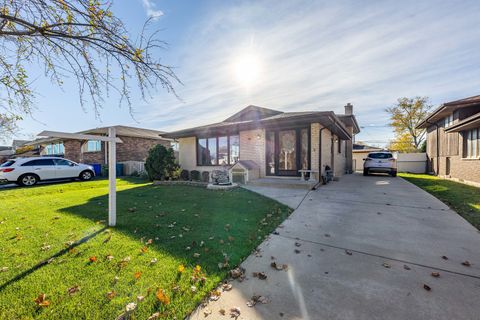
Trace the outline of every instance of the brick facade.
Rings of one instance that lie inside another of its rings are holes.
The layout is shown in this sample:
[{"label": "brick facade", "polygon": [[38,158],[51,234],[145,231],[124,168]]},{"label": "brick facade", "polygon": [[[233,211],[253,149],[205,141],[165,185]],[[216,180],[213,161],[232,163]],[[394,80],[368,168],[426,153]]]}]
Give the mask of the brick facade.
[{"label": "brick facade", "polygon": [[[162,144],[167,147],[170,147],[170,142],[166,140],[142,138],[136,137],[118,136],[124,143],[117,143],[116,157],[117,155],[117,162],[134,161],[145,161],[149,150],[157,144]],[[77,140],[64,140],[63,142],[65,151],[64,156],[66,158],[76,162],[92,164],[96,163],[101,164],[106,164],[106,143],[102,141],[102,150],[97,152],[86,152],[82,150],[82,145],[86,142]]]}]

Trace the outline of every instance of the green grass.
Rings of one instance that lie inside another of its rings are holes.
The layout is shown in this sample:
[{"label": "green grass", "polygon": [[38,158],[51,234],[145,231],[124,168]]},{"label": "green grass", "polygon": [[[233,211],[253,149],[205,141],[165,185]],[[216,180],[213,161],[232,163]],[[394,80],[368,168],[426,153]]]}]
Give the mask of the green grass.
[{"label": "green grass", "polygon": [[[110,229],[106,225],[108,202],[108,181],[103,180],[39,186],[32,188],[19,188],[0,191],[0,271],[0,284],[0,319],[114,319],[123,313],[127,304],[131,302],[138,303],[135,311],[130,315],[130,319],[145,319],[155,312],[162,312],[162,318],[184,318],[226,276],[228,271],[249,255],[264,238],[289,215],[290,209],[274,201],[243,189],[221,192],[186,186],[154,186],[139,180],[118,180],[118,218],[116,227]],[[168,305],[160,303],[154,294],[161,288],[171,300]],[[43,292],[50,303],[48,307],[40,307],[33,301]],[[205,281],[191,282],[195,265],[202,266],[197,278],[206,277]],[[79,286],[79,292],[68,294],[68,288]],[[229,260],[229,266],[221,269],[219,263],[225,263],[225,255]],[[178,273],[178,267],[182,263],[186,268],[182,275]],[[109,300],[106,295],[113,291],[116,296]],[[137,302],[137,296],[145,296],[143,301]],[[120,262],[130,256],[130,262]],[[89,262],[94,255],[97,262]],[[192,284],[198,289],[192,293]],[[142,272],[138,279],[133,275]],[[154,241],[147,245],[149,239]],[[154,265],[152,259],[158,260]]]},{"label": "green grass", "polygon": [[398,175],[409,181],[433,195],[442,201],[468,221],[479,230],[480,228],[480,188],[460,183],[430,175],[420,174],[412,174],[402,173]]}]

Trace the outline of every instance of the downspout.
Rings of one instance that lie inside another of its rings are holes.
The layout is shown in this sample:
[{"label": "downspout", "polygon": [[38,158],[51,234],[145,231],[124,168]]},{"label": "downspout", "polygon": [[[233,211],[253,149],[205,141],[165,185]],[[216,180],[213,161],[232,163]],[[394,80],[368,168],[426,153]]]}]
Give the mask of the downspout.
[{"label": "downspout", "polygon": [[438,177],[439,173],[439,157],[440,149],[439,151],[440,146],[439,141],[439,127],[437,123],[432,123],[427,120],[425,122],[429,124],[434,125],[436,128],[436,168],[436,174]]}]

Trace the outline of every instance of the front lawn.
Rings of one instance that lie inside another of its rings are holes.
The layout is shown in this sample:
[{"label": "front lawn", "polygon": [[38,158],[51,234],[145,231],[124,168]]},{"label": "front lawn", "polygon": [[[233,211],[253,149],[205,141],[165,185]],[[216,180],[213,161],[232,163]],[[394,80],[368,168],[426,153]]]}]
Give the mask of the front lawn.
[{"label": "front lawn", "polygon": [[401,173],[398,175],[413,183],[436,197],[446,204],[478,229],[480,229],[480,188],[463,184],[434,176],[423,174],[413,174]]},{"label": "front lawn", "polygon": [[106,225],[108,202],[108,180],[38,186],[33,188],[19,188],[0,191],[0,319],[114,319],[123,314],[128,303],[136,303],[135,309],[124,318],[145,319],[160,311],[159,318],[182,319],[227,275],[228,271],[249,255],[264,238],[289,215],[290,209],[274,201],[243,189],[226,192],[211,191],[201,188],[182,186],[153,186],[141,180],[118,180],[118,206],[117,227],[109,229]]}]

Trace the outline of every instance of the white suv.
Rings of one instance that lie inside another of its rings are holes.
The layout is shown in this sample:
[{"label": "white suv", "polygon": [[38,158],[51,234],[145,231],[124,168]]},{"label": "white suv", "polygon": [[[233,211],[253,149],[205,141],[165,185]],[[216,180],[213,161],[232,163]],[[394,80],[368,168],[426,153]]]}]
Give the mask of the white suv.
[{"label": "white suv", "polygon": [[371,172],[378,172],[389,173],[392,177],[396,177],[397,173],[397,162],[392,153],[388,152],[373,152],[368,154],[367,158],[363,159],[364,163],[363,175],[366,176]]},{"label": "white suv", "polygon": [[19,158],[7,160],[7,161],[0,165],[0,182],[13,182],[25,186],[33,186],[39,181],[49,180],[78,178],[84,181],[92,179],[95,175],[93,166],[76,163],[66,159],[55,157],[36,157],[34,158]]}]

